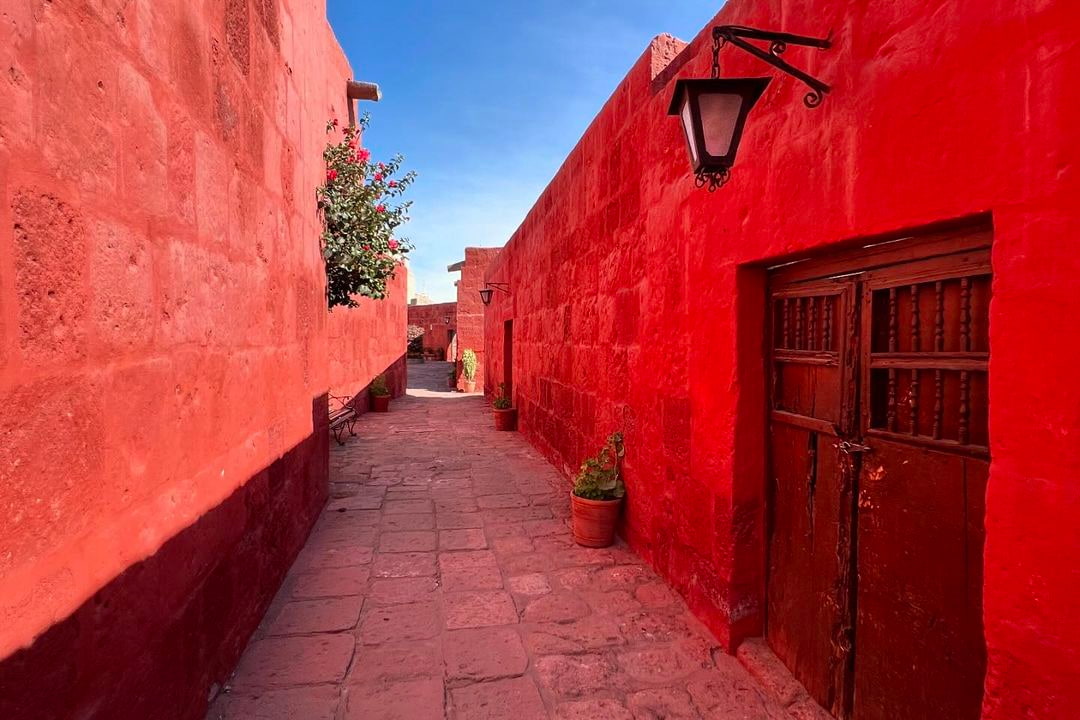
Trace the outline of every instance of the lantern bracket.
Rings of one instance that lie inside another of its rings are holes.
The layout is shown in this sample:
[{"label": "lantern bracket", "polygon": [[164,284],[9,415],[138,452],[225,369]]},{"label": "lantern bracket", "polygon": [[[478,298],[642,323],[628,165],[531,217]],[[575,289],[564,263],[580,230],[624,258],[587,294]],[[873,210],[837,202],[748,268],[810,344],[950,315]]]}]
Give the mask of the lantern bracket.
[{"label": "lantern bracket", "polygon": [[[752,55],[806,84],[812,89],[803,98],[804,105],[808,108],[815,108],[819,106],[830,89],[829,85],[790,64],[781,57],[789,45],[812,47],[822,50],[830,48],[832,44],[830,38],[817,38],[734,25],[726,25],[713,27],[713,78],[719,77],[719,52],[725,44],[731,44]],[[758,40],[770,42],[768,51],[752,43],[748,40]]]},{"label": "lantern bracket", "polygon": [[485,306],[489,304],[492,298],[493,290],[499,290],[507,294],[510,294],[509,285],[508,283],[496,282],[486,282],[484,288],[479,291],[482,301]]}]

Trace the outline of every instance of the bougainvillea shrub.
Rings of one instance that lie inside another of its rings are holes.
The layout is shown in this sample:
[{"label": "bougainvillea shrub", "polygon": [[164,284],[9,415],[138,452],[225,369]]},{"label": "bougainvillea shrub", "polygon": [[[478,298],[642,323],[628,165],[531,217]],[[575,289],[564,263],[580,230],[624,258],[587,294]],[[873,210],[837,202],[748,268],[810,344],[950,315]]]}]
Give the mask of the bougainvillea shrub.
[{"label": "bougainvillea shrub", "polygon": [[327,299],[329,309],[337,306],[356,307],[355,295],[381,299],[386,296],[387,281],[393,277],[397,265],[413,247],[407,239],[395,236],[396,230],[407,221],[411,201],[398,200],[415,179],[415,172],[407,172],[398,177],[403,159],[400,155],[387,162],[373,162],[367,149],[360,147],[360,138],[370,119],[365,114],[357,126],[344,127],[337,141],[338,120],[327,122],[326,130],[330,138],[324,151],[327,170],[325,183],[318,188],[317,196],[324,223],[322,246],[327,278]]}]

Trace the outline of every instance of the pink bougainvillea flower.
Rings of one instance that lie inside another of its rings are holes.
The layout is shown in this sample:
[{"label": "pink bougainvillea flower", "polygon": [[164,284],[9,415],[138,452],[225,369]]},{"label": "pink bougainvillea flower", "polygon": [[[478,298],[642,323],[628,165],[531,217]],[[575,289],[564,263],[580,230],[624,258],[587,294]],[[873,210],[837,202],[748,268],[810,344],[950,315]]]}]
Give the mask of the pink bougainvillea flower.
[{"label": "pink bougainvillea flower", "polygon": [[327,172],[327,181],[332,182],[337,179],[338,173],[335,169],[329,169]]},{"label": "pink bougainvillea flower", "polygon": [[376,211],[379,213],[384,213],[386,210],[386,206],[381,204],[376,206]]},{"label": "pink bougainvillea flower", "polygon": [[394,180],[390,180],[388,184],[388,187],[393,188],[397,187],[398,183]]},{"label": "pink bougainvillea flower", "polygon": [[380,173],[376,173],[373,177],[374,181],[378,182],[382,180],[384,176]]},{"label": "pink bougainvillea flower", "polygon": [[395,239],[391,238],[388,242],[388,246],[391,251],[395,251],[398,247],[398,243]]}]

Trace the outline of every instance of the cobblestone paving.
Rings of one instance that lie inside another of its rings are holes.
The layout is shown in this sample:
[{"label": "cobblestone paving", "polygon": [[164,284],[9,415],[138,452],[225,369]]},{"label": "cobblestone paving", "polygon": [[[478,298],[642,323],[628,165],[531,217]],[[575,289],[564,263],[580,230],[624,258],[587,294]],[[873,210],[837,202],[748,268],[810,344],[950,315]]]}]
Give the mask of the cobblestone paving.
[{"label": "cobblestone paving", "polygon": [[568,485],[515,433],[496,433],[483,398],[445,392],[445,363],[411,364],[409,396],[392,403],[390,414],[366,414],[357,425],[358,436],[331,450],[331,500],[230,681],[211,708],[208,718],[234,720],[419,720],[451,718],[472,720],[713,719],[791,719],[735,660],[721,651],[676,595],[624,545],[595,551],[573,545],[568,528]]}]

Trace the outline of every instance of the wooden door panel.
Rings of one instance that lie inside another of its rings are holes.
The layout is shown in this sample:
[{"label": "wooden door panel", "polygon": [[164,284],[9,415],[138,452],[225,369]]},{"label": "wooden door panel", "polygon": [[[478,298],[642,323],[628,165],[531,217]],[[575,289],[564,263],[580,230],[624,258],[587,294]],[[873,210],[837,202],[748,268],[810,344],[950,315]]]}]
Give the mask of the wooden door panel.
[{"label": "wooden door panel", "polygon": [[850,539],[852,526],[853,480],[850,467],[843,465],[837,447],[840,429],[852,425],[853,397],[847,401],[847,385],[854,377],[848,361],[854,351],[853,336],[854,285],[845,281],[824,281],[772,289],[772,397],[770,435],[772,450],[770,497],[771,501],[766,637],[771,647],[793,672],[815,700],[838,715],[843,715],[850,663],[852,612]]},{"label": "wooden door panel", "polygon": [[505,395],[513,401],[513,393],[514,389],[513,382],[513,320],[504,320],[503,363],[504,379],[503,379]]},{"label": "wooden door panel", "polygon": [[841,389],[842,377],[835,363],[831,365],[814,365],[801,362],[777,361],[775,373],[775,402],[774,409],[827,421],[836,424],[841,423]]},{"label": "wooden door panel", "polygon": [[989,464],[984,460],[875,438],[867,442],[874,449],[863,457],[859,483],[857,519],[858,555],[854,714],[856,720],[939,720],[974,720],[979,717],[986,660],[981,620],[984,495]]},{"label": "wooden door panel", "polygon": [[862,720],[973,720],[979,716],[986,661],[981,616],[984,497],[989,468],[988,396],[990,271],[989,230],[952,231],[921,241],[876,244],[825,259],[785,265],[770,274],[771,351],[769,528],[766,633],[768,642],[815,699],[839,718]]},{"label": "wooden door panel", "polygon": [[986,661],[981,619],[981,592],[984,498],[989,466],[988,392],[990,270],[988,250],[974,250],[945,257],[927,259],[865,273],[862,282],[862,409],[859,432],[872,451],[861,455],[858,485],[854,706],[855,720],[935,720],[942,718],[973,720],[979,717]]},{"label": "wooden door panel", "polygon": [[837,549],[847,547],[850,539],[850,478],[842,472],[836,436],[774,421],[771,436],[774,450],[773,529],[769,565],[767,642],[819,704],[840,714],[850,634],[850,555]]}]

